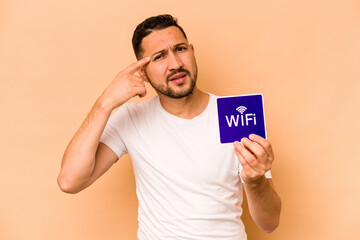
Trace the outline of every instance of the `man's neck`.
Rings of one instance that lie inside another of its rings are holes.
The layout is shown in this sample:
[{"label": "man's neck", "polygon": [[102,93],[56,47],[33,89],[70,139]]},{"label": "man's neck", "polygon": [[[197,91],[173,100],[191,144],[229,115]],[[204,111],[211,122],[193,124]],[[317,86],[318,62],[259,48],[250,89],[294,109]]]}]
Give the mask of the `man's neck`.
[{"label": "man's neck", "polygon": [[184,98],[176,99],[172,98],[159,94],[160,102],[163,108],[169,113],[178,117],[186,119],[190,119],[194,118],[202,113],[206,108],[208,104],[209,100],[209,95],[199,90],[195,86],[193,93]]}]

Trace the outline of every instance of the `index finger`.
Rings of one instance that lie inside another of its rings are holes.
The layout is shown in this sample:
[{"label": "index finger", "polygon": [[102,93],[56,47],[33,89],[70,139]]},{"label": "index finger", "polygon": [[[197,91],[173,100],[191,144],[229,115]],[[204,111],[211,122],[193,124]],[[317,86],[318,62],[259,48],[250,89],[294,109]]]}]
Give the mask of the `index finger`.
[{"label": "index finger", "polygon": [[140,68],[146,64],[150,61],[150,57],[145,57],[140,60],[136,62],[135,62],[126,68],[125,71],[129,73],[129,74],[133,74]]}]

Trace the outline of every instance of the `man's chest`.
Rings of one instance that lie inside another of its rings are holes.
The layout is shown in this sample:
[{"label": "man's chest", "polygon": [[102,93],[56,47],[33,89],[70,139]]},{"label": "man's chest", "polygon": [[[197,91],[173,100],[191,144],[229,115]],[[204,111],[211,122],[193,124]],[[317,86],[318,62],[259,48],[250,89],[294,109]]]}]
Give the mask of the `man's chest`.
[{"label": "man's chest", "polygon": [[210,181],[217,180],[221,182],[231,177],[236,179],[238,176],[238,162],[235,156],[233,148],[231,144],[220,144],[219,137],[219,131],[216,123],[210,119],[199,124],[176,125],[178,124],[158,121],[157,124],[148,124],[138,125],[132,135],[127,138],[126,145],[133,162],[134,170],[155,169],[155,172],[163,172],[167,174],[179,175],[190,180]]}]

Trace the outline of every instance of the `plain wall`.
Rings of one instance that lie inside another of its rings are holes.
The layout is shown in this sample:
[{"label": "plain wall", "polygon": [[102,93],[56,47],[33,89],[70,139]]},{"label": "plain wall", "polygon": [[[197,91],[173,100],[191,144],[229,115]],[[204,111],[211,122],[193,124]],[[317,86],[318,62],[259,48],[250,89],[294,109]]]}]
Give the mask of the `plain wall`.
[{"label": "plain wall", "polygon": [[[246,225],[249,240],[358,239],[360,234],[360,183],[359,178],[360,158],[358,141],[360,116],[359,110],[360,98],[360,2],[355,0],[289,1],[186,1],[134,1],[104,0],[52,1],[0,0],[0,126],[1,130],[0,147],[0,240],[60,240],[136,239],[137,219],[137,206],[134,177],[129,157],[123,157],[105,175],[89,188],[76,195],[64,194],[57,186],[56,180],[65,147],[86,116],[96,99],[119,71],[135,61],[131,44],[132,33],[138,23],[150,16],[165,13],[176,15],[194,46],[199,68],[198,85],[200,89],[219,95],[236,95],[262,92],[264,96],[268,137],[273,146],[276,158],[272,170],[274,184],[282,200],[283,206],[280,226],[271,234],[264,234],[254,225],[247,211],[243,218]],[[148,98],[155,95],[149,86]]]}]

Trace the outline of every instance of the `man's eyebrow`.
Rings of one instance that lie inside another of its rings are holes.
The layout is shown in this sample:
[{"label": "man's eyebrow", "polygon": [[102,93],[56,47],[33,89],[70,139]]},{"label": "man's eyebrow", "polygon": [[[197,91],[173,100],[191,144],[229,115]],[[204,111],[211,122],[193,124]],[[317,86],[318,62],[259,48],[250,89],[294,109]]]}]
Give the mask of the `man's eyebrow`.
[{"label": "man's eyebrow", "polygon": [[157,54],[162,53],[168,50],[164,49],[162,50],[161,50],[152,54],[151,57],[152,57]]},{"label": "man's eyebrow", "polygon": [[[162,50],[156,52],[151,55],[151,57],[152,57],[157,54],[166,52],[167,50],[166,49],[162,49]],[[186,45],[187,47],[188,44],[184,42],[183,43],[179,43],[175,45],[172,47],[173,49],[177,47],[182,45]]]},{"label": "man's eyebrow", "polygon": [[175,48],[182,45],[186,45],[187,46],[189,44],[185,43],[179,43],[173,46],[175,47],[172,48]]}]

